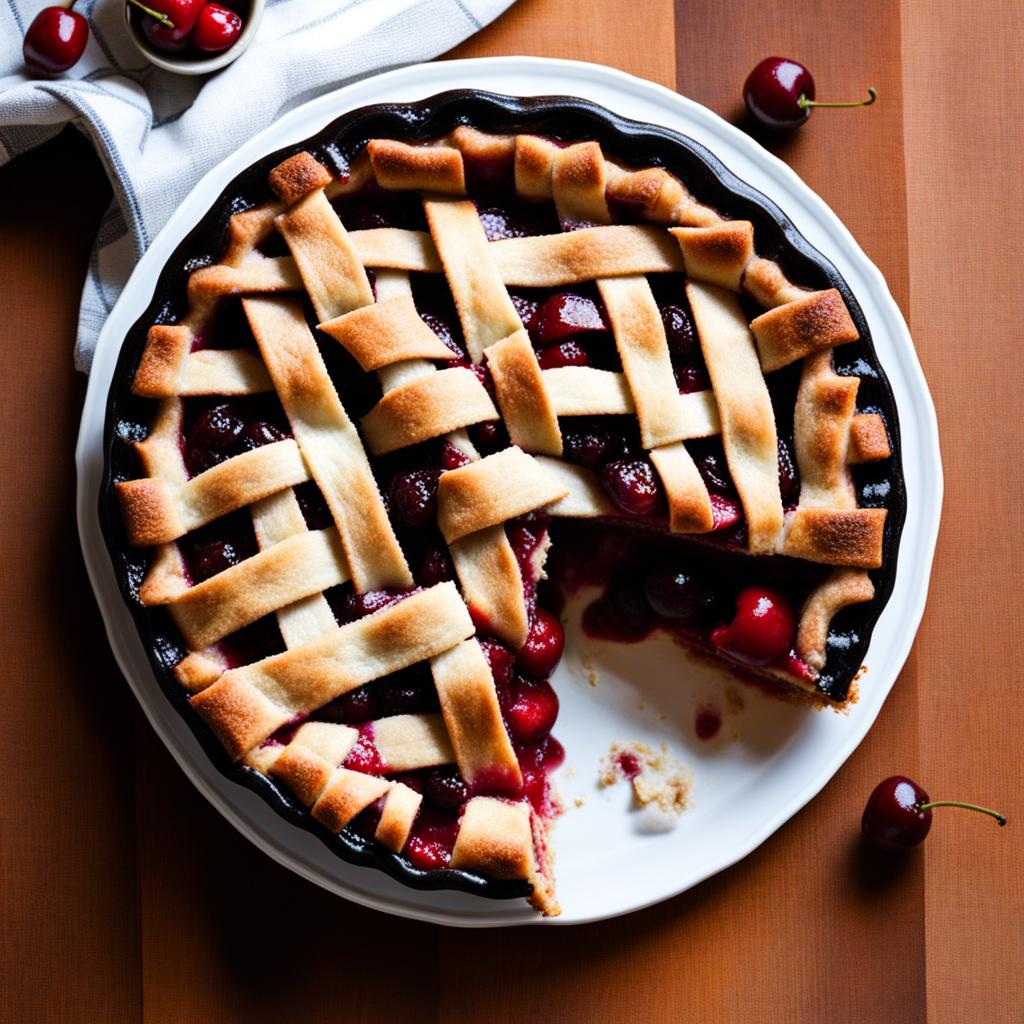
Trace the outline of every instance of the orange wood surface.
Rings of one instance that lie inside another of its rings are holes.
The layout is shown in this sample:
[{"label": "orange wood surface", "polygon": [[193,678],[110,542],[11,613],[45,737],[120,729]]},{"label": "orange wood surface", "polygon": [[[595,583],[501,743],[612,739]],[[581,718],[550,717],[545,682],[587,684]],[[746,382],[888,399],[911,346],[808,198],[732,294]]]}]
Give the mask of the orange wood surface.
[{"label": "orange wood surface", "polygon": [[[82,566],[75,529],[73,448],[85,383],[70,365],[76,309],[93,233],[110,195],[97,159],[73,131],[0,170],[0,387],[5,424],[0,491],[2,796],[0,813],[0,1021],[431,1021],[954,1022],[995,1024],[1024,1021],[1024,882],[1021,875],[1021,703],[1014,694],[1023,652],[1021,563],[1015,549],[1024,497],[1018,454],[1024,372],[1019,322],[1024,303],[1019,55],[1024,49],[1020,10],[1011,0],[783,0],[759,5],[733,0],[524,0],[453,55],[542,54],[609,64],[668,85],[739,122],[742,79],[761,56],[784,52],[814,69],[820,97],[856,98],[872,83],[882,96],[872,111],[817,112],[800,134],[772,146],[831,204],[882,270],[908,320],[938,408],[946,478],[943,524],[926,617],[906,669],[867,740],[815,801],[744,862],[672,901],[617,921],[566,929],[466,932],[410,923],[353,907],[292,876],[249,845],[194,792],[142,718],[109,653]],[[956,811],[942,812],[924,849],[900,862],[865,854],[856,839],[862,803],[876,781],[896,771],[918,777],[932,795],[994,803],[1012,818],[1007,830]]]}]

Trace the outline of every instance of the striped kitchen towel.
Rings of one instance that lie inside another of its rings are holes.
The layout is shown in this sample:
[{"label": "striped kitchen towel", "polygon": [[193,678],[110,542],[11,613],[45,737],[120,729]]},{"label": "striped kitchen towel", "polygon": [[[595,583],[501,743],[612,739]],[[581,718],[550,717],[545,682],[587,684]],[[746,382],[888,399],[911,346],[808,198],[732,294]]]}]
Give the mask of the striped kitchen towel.
[{"label": "striped kitchen towel", "polygon": [[200,176],[266,125],[303,102],[356,79],[405,64],[427,60],[445,52],[499,15],[513,0],[269,0],[258,33],[247,51],[221,72],[202,78],[177,76],[149,65],[127,37],[121,0],[79,0],[74,7],[90,21],[90,41],[80,62],[61,78],[30,78],[23,65],[21,49],[24,32],[38,11],[53,0],[1,0],[0,5],[0,165],[56,135],[70,121],[91,138],[112,182],[114,199],[101,224],[83,291],[75,353],[76,366],[87,373],[99,331],[139,257]]}]

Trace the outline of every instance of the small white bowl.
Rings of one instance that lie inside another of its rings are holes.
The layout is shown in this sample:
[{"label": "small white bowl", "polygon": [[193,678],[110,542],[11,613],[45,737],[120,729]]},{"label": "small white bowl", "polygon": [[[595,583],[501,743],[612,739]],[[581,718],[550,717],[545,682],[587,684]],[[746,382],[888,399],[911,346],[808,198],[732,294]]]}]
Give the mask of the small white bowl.
[{"label": "small white bowl", "polygon": [[152,48],[134,25],[131,13],[132,5],[125,0],[125,21],[128,34],[141,54],[154,65],[164,70],[183,75],[203,75],[219,70],[233,61],[244,52],[256,34],[264,12],[265,0],[250,0],[250,10],[237,41],[227,50],[204,59],[179,58],[169,53]]}]

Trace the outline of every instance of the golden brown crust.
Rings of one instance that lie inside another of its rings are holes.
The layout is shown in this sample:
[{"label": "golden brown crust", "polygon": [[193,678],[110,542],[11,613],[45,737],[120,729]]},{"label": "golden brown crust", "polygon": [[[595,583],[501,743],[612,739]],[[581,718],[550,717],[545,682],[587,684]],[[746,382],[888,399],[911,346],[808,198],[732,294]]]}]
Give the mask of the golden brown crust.
[{"label": "golden brown crust", "polygon": [[339,832],[359,813],[388,792],[391,784],[385,779],[344,768],[337,768],[311,810],[312,816],[331,832]]},{"label": "golden brown crust", "polygon": [[774,308],[754,319],[749,326],[757,343],[763,370],[768,373],[790,364],[800,358],[858,339],[859,334],[840,294],[835,288],[818,292]]},{"label": "golden brown crust", "polygon": [[502,523],[565,497],[567,490],[548,474],[541,464],[520,449],[512,447],[465,466],[442,474],[438,490],[438,524],[444,537],[449,544],[466,536]]},{"label": "golden brown crust", "polygon": [[527,332],[523,330],[491,346],[485,353],[495,387],[498,403],[512,443],[528,452],[558,456],[562,454],[562,439],[556,413],[546,390],[542,373]]},{"label": "golden brown crust", "polygon": [[289,247],[305,288],[321,321],[327,321],[358,308],[372,304],[374,300],[372,287],[348,233],[324,194],[320,189],[303,198],[276,219],[275,224]]},{"label": "golden brown crust", "polygon": [[413,359],[445,360],[453,358],[454,354],[419,316],[411,295],[399,295],[353,311],[319,325],[319,329],[337,340],[356,360],[364,371],[369,372],[402,360]]},{"label": "golden brown crust", "polygon": [[296,154],[274,167],[269,173],[268,180],[271,190],[289,206],[309,193],[326,187],[332,180],[332,174],[309,153],[304,151]]},{"label": "golden brown crust", "polygon": [[292,740],[274,759],[268,770],[269,774],[284,781],[306,807],[311,807],[329,782],[335,770],[345,758],[358,738],[358,730],[341,724],[321,722],[312,722],[301,725]]},{"label": "golden brown crust", "polygon": [[794,440],[801,481],[800,507],[818,507],[836,509],[856,509],[856,494],[847,467],[851,423],[855,412],[859,378],[838,376],[832,369],[831,352],[827,350],[808,357],[804,360],[802,376],[794,413]]},{"label": "golden brown crust", "polygon": [[172,397],[178,393],[177,385],[181,364],[189,353],[193,339],[193,332],[185,325],[155,325],[149,328],[143,355],[135,374],[132,387],[133,393],[145,397]]},{"label": "golden brown crust", "polygon": [[722,426],[722,438],[729,470],[741,500],[748,526],[750,552],[767,555],[774,551],[784,521],[778,474],[778,451],[774,414],[769,393],[762,376],[746,319],[735,295],[715,286],[690,282],[687,286],[687,293],[717,402]]},{"label": "golden brown crust", "polygon": [[490,667],[477,639],[469,639],[432,659],[432,671],[445,722],[461,775],[469,784],[484,777],[493,784],[496,779],[506,780],[512,790],[518,788],[522,781],[518,761],[503,720]]},{"label": "golden brown crust", "polygon": [[678,247],[664,231],[647,225],[610,225],[585,228],[569,233],[505,239],[490,243],[490,250],[499,276],[505,285],[524,287],[557,287],[618,276],[679,271],[683,269],[683,261]]},{"label": "golden brown crust", "polygon": [[202,649],[264,616],[304,598],[345,582],[349,576],[336,530],[331,529],[297,534],[187,589],[169,603],[171,615],[189,646],[194,649]]},{"label": "golden brown crust", "polygon": [[502,524],[467,535],[451,543],[449,547],[464,599],[480,629],[491,633],[515,650],[525,642],[529,627],[529,616],[519,564]]},{"label": "golden brown crust", "polygon": [[892,452],[884,420],[879,414],[875,413],[854,414],[850,427],[849,447],[846,460],[851,463],[860,464],[883,460],[890,457]]},{"label": "golden brown crust", "polygon": [[682,252],[687,276],[694,280],[703,281],[736,291],[739,290],[745,269],[754,254],[754,226],[748,221],[730,221],[709,227],[695,228],[681,227],[668,229],[678,242]]},{"label": "golden brown crust", "polygon": [[825,666],[827,638],[831,621],[840,610],[853,604],[872,600],[874,596],[874,587],[868,573],[861,570],[845,569],[837,570],[811,594],[802,609],[795,644],[796,654],[815,671],[819,671]]},{"label": "golden brown crust", "polygon": [[[358,433],[341,404],[299,304],[291,299],[243,299],[244,309],[309,470],[323,494],[339,532],[354,584],[359,591],[386,586],[411,587],[412,577],[392,527]],[[246,456],[239,456],[222,465],[229,466]],[[266,449],[255,449],[250,456]]]},{"label": "golden brown crust", "polygon": [[310,712],[354,688],[438,654],[473,634],[473,624],[453,584],[441,583],[356,621],[340,626],[315,641],[227,672],[212,685],[193,698],[191,703],[216,733],[232,757],[238,759],[295,716]]},{"label": "golden brown crust", "polygon": [[465,367],[451,367],[413,380],[388,391],[362,421],[363,432],[370,450],[376,454],[385,454],[447,433],[472,424],[499,419],[499,414],[485,388],[473,372]]},{"label": "golden brown crust", "polygon": [[598,286],[615,339],[639,423],[642,443],[647,449],[680,440],[686,433],[679,402],[679,391],[676,383],[661,315],[648,281],[642,275],[601,279]]},{"label": "golden brown crust", "polygon": [[708,490],[694,462],[681,441],[651,450],[650,457],[656,469],[666,493],[669,507],[669,530],[674,533],[703,533],[713,529],[714,521]]},{"label": "golden brown crust", "polygon": [[439,146],[412,146],[392,140],[370,140],[367,146],[370,160],[378,185],[387,190],[418,191],[457,195],[465,195],[465,180],[462,156],[458,149]]},{"label": "golden brown crust", "polygon": [[873,569],[881,568],[885,519],[888,512],[884,509],[863,509],[841,510],[800,507],[788,518],[782,550],[783,554],[825,564]]},{"label": "golden brown crust", "polygon": [[486,348],[521,329],[522,324],[495,263],[492,245],[487,240],[474,203],[470,200],[437,199],[424,201],[424,208],[433,240],[439,253],[459,317],[467,350],[473,362],[479,362]]},{"label": "golden brown crust", "polygon": [[553,163],[551,177],[551,189],[559,218],[564,227],[586,224],[604,224],[609,222],[610,216],[605,198],[606,188],[605,161],[599,144],[595,142],[584,142],[556,150]]},{"label": "golden brown crust", "polygon": [[550,883],[539,866],[530,807],[523,803],[509,803],[489,797],[474,797],[467,804],[451,859],[451,867],[472,871],[481,871],[499,879],[520,879],[528,881],[535,887],[531,901],[544,916],[558,916],[560,908],[554,899]]}]

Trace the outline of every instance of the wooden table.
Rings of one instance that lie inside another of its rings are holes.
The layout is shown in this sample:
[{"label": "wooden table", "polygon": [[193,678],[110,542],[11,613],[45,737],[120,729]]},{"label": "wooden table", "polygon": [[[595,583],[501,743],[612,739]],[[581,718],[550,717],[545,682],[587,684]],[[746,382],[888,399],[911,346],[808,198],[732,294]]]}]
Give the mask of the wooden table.
[{"label": "wooden table", "polygon": [[[0,496],[3,650],[0,990],[1,1021],[522,1021],[1007,1022],[1024,1020],[1024,885],[1021,878],[1021,702],[1014,691],[1024,651],[1017,535],[1024,498],[1019,458],[1024,382],[1020,320],[1024,312],[1020,76],[1015,73],[1024,33],[1011,0],[779,0],[766,4],[719,0],[522,0],[508,14],[457,51],[456,57],[522,53],[589,59],[664,83],[735,119],[744,75],[765,54],[795,55],[814,69],[820,97],[856,98],[873,83],[882,97],[871,111],[822,112],[777,151],[831,204],[883,271],[910,324],[938,408],[946,473],[945,509],[928,610],[908,665],[869,737],[818,799],[744,862],[676,899],[621,920],[574,929],[467,932],[404,922],[349,905],[288,874],[241,838],[196,793],[145,724],[110,655],[82,566],[74,520],[73,448],[85,382],[70,367],[76,308],[93,233],[110,194],[97,159],[72,132],[0,171],[0,282],[5,430]],[[969,814],[943,811],[925,850],[894,864],[863,855],[855,839],[863,801],[876,781],[898,771],[919,778],[934,796],[981,800],[1015,818],[1004,832]]]}]

